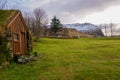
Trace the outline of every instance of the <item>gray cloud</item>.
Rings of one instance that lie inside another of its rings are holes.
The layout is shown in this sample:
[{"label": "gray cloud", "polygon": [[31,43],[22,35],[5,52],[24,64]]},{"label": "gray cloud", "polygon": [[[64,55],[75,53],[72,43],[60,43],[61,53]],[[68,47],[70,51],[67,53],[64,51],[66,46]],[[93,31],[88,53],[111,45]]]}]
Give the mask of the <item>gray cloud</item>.
[{"label": "gray cloud", "polygon": [[70,12],[72,13],[81,11],[81,13],[83,13],[90,12],[91,14],[91,10],[94,11],[98,11],[103,10],[107,7],[113,5],[118,5],[116,4],[120,3],[120,0],[66,0],[64,1],[60,1],[50,2],[46,7],[46,8],[51,10],[52,12],[52,10],[60,12],[62,11],[63,13],[63,11]]},{"label": "gray cloud", "polygon": [[[23,6],[25,8],[33,10],[35,8],[40,7],[44,9],[48,14],[50,18],[54,16],[55,15],[62,19],[63,21],[63,22],[67,23],[71,22],[75,22],[79,19],[85,17],[85,16],[93,13],[96,12],[102,11],[107,8],[114,5],[120,5],[120,0],[20,0],[19,3],[19,6]],[[10,0],[11,2],[13,1],[11,0]],[[17,0],[12,0],[15,1]],[[16,3],[17,4],[18,6],[18,3]]]},{"label": "gray cloud", "polygon": [[[64,19],[62,18],[67,18],[62,22],[67,22],[68,20],[68,23],[71,18],[76,18],[76,20],[84,17],[89,14],[93,14],[91,13],[102,11],[107,8],[114,5],[118,5],[120,4],[120,0],[65,0],[57,1],[59,0],[55,0],[50,2],[46,5],[45,5],[44,9],[49,13],[53,15],[57,15],[61,18]],[[63,14],[66,13],[68,14]]]}]

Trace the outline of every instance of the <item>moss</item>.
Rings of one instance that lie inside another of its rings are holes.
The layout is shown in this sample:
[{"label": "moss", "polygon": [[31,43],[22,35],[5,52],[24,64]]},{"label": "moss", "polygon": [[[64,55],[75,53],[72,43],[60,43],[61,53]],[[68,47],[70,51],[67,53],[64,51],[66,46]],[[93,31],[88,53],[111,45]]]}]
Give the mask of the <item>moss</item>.
[{"label": "moss", "polygon": [[6,57],[4,53],[0,53],[0,66],[1,64],[1,63],[6,61]]},{"label": "moss", "polygon": [[8,42],[6,38],[7,38],[7,32],[6,34],[7,31],[6,30],[7,26],[9,23],[15,16],[18,12],[18,10],[0,10],[0,64],[3,62],[11,60],[11,54],[10,56],[11,51],[9,50],[7,49],[9,49],[8,46]]},{"label": "moss", "polygon": [[1,42],[0,49],[0,63],[1,63],[7,60],[7,59],[9,55],[9,53],[7,49],[7,41],[5,37],[1,37],[3,38],[0,38],[0,44]]},{"label": "moss", "polygon": [[8,43],[6,39],[6,33],[5,35],[6,26],[12,19],[16,14],[18,11],[16,10],[0,10],[0,64],[5,61],[8,60],[10,55],[8,50],[7,47],[7,43]]},{"label": "moss", "polygon": [[6,45],[4,40],[1,38],[0,41],[1,45],[0,46],[0,63],[4,62],[5,60],[6,62],[5,50],[6,50],[6,46],[4,45]]},{"label": "moss", "polygon": [[0,10],[0,24],[2,27],[6,25],[8,20],[16,13],[16,10]]}]

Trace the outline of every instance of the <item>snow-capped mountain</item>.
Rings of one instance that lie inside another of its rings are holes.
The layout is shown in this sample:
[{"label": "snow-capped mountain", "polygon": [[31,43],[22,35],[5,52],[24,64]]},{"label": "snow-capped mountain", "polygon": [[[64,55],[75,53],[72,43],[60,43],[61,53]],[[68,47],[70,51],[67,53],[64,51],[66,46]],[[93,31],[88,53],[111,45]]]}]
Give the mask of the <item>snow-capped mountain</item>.
[{"label": "snow-capped mountain", "polygon": [[100,28],[96,25],[89,23],[85,23],[79,24],[81,23],[77,23],[73,24],[64,24],[63,26],[66,28],[73,28],[81,32],[87,33],[90,34],[97,36],[104,36]]}]

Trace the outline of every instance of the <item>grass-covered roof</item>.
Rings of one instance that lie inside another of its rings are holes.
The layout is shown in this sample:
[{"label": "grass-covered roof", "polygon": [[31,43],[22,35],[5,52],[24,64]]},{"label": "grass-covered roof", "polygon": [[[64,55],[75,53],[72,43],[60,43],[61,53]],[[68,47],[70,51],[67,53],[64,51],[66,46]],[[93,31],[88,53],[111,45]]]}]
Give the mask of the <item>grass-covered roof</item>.
[{"label": "grass-covered roof", "polygon": [[11,17],[12,19],[15,14],[16,14],[17,10],[0,10],[0,27],[5,27],[7,24],[11,19]]}]

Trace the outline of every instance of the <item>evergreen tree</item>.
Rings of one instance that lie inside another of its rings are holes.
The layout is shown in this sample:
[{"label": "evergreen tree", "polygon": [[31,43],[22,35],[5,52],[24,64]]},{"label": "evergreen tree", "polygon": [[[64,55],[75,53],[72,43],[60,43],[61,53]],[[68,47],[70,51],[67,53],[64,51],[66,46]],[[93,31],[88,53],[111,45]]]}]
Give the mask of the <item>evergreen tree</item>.
[{"label": "evergreen tree", "polygon": [[62,23],[61,25],[59,18],[58,20],[56,16],[54,16],[54,18],[53,18],[50,26],[50,30],[53,32],[54,32],[55,36],[58,30],[59,31],[61,28],[62,30]]}]

